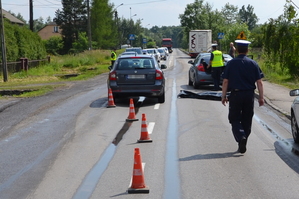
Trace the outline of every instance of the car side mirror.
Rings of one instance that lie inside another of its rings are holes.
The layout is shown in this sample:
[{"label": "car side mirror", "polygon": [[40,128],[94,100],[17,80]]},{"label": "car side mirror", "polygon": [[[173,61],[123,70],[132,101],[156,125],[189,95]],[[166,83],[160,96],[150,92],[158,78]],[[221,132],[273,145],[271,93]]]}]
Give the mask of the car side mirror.
[{"label": "car side mirror", "polygon": [[165,64],[161,64],[160,68],[161,66],[161,69],[166,69],[167,67]]},{"label": "car side mirror", "polygon": [[299,94],[299,89],[293,89],[295,90],[291,90],[289,94],[291,96],[298,96]]}]

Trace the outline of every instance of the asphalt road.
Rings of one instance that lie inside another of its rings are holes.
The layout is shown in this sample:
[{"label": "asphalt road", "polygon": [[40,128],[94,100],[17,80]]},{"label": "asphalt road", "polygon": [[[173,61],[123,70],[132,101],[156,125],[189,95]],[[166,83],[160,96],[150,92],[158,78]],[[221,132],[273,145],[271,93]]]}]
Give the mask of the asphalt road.
[{"label": "asphalt road", "polygon": [[[129,112],[129,99],[117,100],[115,108],[107,108],[107,100],[106,73],[91,80],[72,84],[68,87],[36,98],[18,100],[2,106],[0,114],[0,198],[25,198],[36,199],[59,198],[63,199],[78,198],[159,198],[167,199],[192,198],[298,198],[299,192],[298,178],[299,162],[296,153],[297,147],[292,141],[289,122],[284,116],[269,106],[260,107],[256,105],[251,137],[248,141],[248,151],[244,154],[237,153],[237,144],[233,138],[227,118],[228,108],[223,106],[220,101],[176,98],[180,90],[189,90],[195,92],[208,91],[212,86],[195,90],[188,85],[188,62],[190,58],[176,49],[166,63],[169,68],[165,70],[166,82],[166,100],[164,104],[159,104],[154,99],[133,98],[138,121],[126,122]],[[127,191],[130,186],[134,162],[134,149],[139,148],[144,168],[144,182],[149,189],[149,193],[137,194],[128,194]],[[146,114],[149,135],[153,142],[149,143],[137,143],[141,133],[141,114]]]}]

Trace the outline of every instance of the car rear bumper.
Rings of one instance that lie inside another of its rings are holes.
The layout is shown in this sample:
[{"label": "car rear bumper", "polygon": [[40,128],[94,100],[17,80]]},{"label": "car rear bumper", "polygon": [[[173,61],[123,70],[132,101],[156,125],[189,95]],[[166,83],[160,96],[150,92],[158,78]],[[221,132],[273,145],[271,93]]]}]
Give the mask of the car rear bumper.
[{"label": "car rear bumper", "polygon": [[111,83],[110,86],[111,89],[113,94],[114,95],[118,97],[137,96],[154,97],[158,97],[164,94],[164,85],[161,84],[159,85],[118,85]]}]

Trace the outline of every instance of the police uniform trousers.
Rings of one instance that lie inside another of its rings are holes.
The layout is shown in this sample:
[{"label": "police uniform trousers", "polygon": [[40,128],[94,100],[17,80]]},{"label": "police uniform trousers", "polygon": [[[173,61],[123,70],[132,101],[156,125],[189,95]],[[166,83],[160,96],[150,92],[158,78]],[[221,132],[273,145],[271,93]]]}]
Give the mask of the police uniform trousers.
[{"label": "police uniform trousers", "polygon": [[236,141],[239,142],[243,136],[247,138],[248,138],[251,132],[252,120],[252,118],[254,114],[254,90],[231,90],[231,92],[229,98],[229,113],[228,118],[231,125],[233,134]]},{"label": "police uniform trousers", "polygon": [[214,88],[217,89],[221,88],[220,87],[220,78],[223,71],[223,67],[212,67],[212,71],[211,73],[213,80],[214,84]]}]

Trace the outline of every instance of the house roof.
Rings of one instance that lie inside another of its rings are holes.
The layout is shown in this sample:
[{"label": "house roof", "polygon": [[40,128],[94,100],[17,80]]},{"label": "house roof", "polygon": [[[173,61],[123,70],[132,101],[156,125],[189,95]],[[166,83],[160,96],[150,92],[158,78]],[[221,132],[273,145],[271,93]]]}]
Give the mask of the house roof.
[{"label": "house roof", "polygon": [[10,22],[24,25],[25,23],[14,16],[8,12],[6,10],[2,9],[2,13],[4,18],[8,19]]}]

